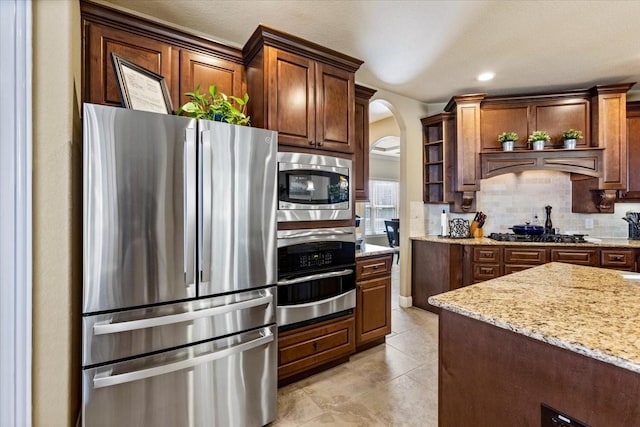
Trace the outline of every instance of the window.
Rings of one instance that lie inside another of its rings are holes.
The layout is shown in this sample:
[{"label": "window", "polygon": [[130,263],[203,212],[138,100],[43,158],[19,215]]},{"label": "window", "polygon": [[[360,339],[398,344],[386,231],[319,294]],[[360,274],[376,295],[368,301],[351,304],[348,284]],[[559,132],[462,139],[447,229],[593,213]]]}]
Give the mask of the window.
[{"label": "window", "polygon": [[369,180],[369,189],[370,201],[364,207],[365,235],[385,234],[384,221],[394,218],[398,218],[398,203],[399,183],[394,181]]}]

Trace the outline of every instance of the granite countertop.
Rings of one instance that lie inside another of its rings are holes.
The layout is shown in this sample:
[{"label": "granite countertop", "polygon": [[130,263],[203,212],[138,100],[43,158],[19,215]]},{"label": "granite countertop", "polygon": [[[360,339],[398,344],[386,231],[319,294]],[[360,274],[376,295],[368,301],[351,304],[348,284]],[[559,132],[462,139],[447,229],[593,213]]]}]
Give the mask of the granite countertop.
[{"label": "granite countertop", "polygon": [[473,285],[430,297],[429,304],[472,318],[617,366],[640,373],[640,274],[607,269],[566,264],[553,262]]},{"label": "granite countertop", "polygon": [[547,242],[520,242],[498,241],[486,237],[480,238],[454,238],[442,237],[435,235],[430,235],[426,236],[411,237],[410,240],[421,241],[438,242],[442,243],[468,245],[521,246],[566,246],[589,247],[613,247],[640,248],[640,240],[617,239],[605,238],[599,238],[583,243],[569,243]]},{"label": "granite countertop", "polygon": [[388,254],[392,254],[398,251],[398,248],[394,248],[376,245],[364,243],[362,243],[361,248],[362,249],[356,250],[356,258],[366,257],[380,255]]}]

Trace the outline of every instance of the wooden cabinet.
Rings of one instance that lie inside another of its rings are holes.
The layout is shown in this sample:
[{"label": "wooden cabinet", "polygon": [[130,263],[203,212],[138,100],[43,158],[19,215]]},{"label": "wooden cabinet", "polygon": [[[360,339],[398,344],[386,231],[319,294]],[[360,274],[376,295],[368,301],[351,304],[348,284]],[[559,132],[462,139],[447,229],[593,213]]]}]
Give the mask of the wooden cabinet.
[{"label": "wooden cabinet", "polygon": [[483,281],[509,274],[549,262],[559,262],[629,271],[638,271],[640,259],[640,249],[617,247],[605,247],[562,245],[509,245],[509,243],[492,245],[475,245],[416,240],[412,240],[412,276],[411,291],[414,306],[439,314],[439,309],[430,305],[427,300],[431,296]]},{"label": "wooden cabinet", "polygon": [[[495,246],[469,246],[471,253],[471,283],[475,283],[495,278],[502,275],[502,269],[501,265],[502,261],[502,248]],[[466,280],[464,284],[468,284]]]},{"label": "wooden cabinet", "polygon": [[180,80],[179,89],[180,99],[180,106],[189,101],[188,98],[183,94],[194,91],[198,85],[201,93],[207,93],[210,85],[216,85],[218,91],[227,94],[233,94],[237,96],[244,94],[243,85],[243,65],[227,61],[213,56],[184,49],[180,49]]},{"label": "wooden cabinet", "polygon": [[542,264],[547,263],[549,259],[548,249],[542,248],[511,247],[504,247],[504,275],[509,274]]},{"label": "wooden cabinet", "polygon": [[452,188],[453,184],[453,175],[455,156],[454,157],[456,131],[455,126],[455,116],[449,113],[443,113],[422,119],[423,133],[423,203],[446,203],[453,202]]},{"label": "wooden cabinet", "polygon": [[598,266],[599,264],[598,249],[584,249],[562,248],[554,248],[550,250],[550,260],[553,262],[562,262],[581,265],[594,266]]},{"label": "wooden cabinet", "polygon": [[600,267],[607,268],[630,271],[636,271],[636,255],[635,251],[631,249],[625,250],[626,249],[602,249],[600,253]]},{"label": "wooden cabinet", "polygon": [[306,149],[318,149],[348,153],[354,153],[355,128],[355,72],[363,62],[279,31],[260,25],[243,48],[247,68],[247,81],[249,93],[262,93],[263,97],[260,102],[250,104],[249,111],[253,118],[253,125],[279,131],[279,144]]},{"label": "wooden cabinet", "polygon": [[239,50],[208,40],[132,15],[93,3],[80,1],[83,32],[82,59],[83,67],[82,73],[83,79],[82,98],[83,102],[119,106],[121,103],[111,59],[111,52],[115,53],[134,63],[163,76],[167,84],[174,110],[185,102],[184,92],[193,91],[198,83],[204,93],[210,84],[218,85],[219,90],[229,95],[242,96],[244,92],[244,69],[242,55]]},{"label": "wooden cabinet", "polygon": [[376,91],[372,89],[357,85],[355,87],[355,119],[354,128],[355,136],[354,140],[353,185],[355,185],[355,197],[356,201],[369,201],[368,189],[369,173],[369,149],[370,145],[369,136],[369,105],[370,99]]},{"label": "wooden cabinet", "polygon": [[627,102],[627,157],[626,161],[627,181],[625,189],[620,192],[619,201],[625,201],[636,202],[640,201],[640,101]]},{"label": "wooden cabinet", "polygon": [[356,346],[360,349],[379,343],[384,342],[385,336],[391,333],[391,279],[392,255],[385,255],[363,258],[358,258],[356,262],[356,285],[357,289],[356,316]]},{"label": "wooden cabinet", "polygon": [[280,333],[278,339],[278,383],[283,385],[305,375],[309,375],[324,367],[346,361],[355,350],[355,316],[351,314],[304,327]]},{"label": "wooden cabinet", "polygon": [[417,240],[412,240],[411,263],[411,293],[413,306],[437,313],[441,310],[428,303],[428,297],[461,287],[463,282],[463,245]]}]

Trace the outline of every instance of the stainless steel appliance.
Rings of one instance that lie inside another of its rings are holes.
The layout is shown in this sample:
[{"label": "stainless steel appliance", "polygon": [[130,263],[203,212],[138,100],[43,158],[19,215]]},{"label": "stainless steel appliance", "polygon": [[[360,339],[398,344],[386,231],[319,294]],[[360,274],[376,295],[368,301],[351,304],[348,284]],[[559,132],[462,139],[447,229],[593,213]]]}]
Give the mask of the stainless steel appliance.
[{"label": "stainless steel appliance", "polygon": [[351,312],[355,306],[356,299],[355,286],[355,244],[356,240],[354,227],[289,230],[278,230],[278,298],[277,321],[280,328],[289,329]]},{"label": "stainless steel appliance", "polygon": [[276,412],[276,186],[276,132],[173,116],[84,104],[83,331],[83,395],[82,418],[84,426],[260,426],[275,420]]},{"label": "stainless steel appliance", "polygon": [[526,234],[504,233],[491,233],[488,238],[499,241],[528,242],[565,243],[584,243],[588,242],[584,238],[585,234],[544,234],[546,233],[538,234]]},{"label": "stainless steel appliance", "polygon": [[353,191],[350,181],[352,174],[352,160],[322,155],[288,152],[279,152],[278,157],[278,222],[297,221],[330,220],[344,220],[353,218],[352,209]]}]

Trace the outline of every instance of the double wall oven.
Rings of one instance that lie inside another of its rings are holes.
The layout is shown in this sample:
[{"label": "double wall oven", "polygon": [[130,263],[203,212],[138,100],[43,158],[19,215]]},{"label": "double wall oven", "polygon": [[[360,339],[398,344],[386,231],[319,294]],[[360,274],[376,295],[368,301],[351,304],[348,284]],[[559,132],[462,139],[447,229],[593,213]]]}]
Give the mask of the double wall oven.
[{"label": "double wall oven", "polygon": [[336,228],[325,228],[278,231],[278,280],[277,285],[278,299],[277,317],[280,330],[291,329],[318,321],[336,317],[353,312],[356,300],[355,283],[355,227],[338,227]]}]

